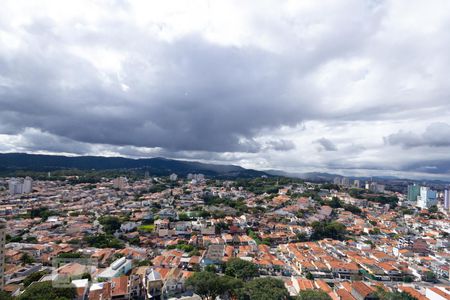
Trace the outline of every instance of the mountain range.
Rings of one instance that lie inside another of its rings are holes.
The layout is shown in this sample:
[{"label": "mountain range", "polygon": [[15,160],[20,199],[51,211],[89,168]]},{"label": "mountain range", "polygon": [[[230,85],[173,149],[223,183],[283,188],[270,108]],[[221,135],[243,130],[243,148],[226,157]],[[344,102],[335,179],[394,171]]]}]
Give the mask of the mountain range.
[{"label": "mountain range", "polygon": [[[38,154],[14,153],[0,153],[0,176],[15,176],[16,171],[24,171],[47,172],[59,170],[75,169],[82,170],[124,170],[137,169],[143,171],[149,171],[150,174],[157,176],[165,176],[175,173],[181,176],[185,176],[190,173],[201,173],[209,177],[222,178],[252,178],[264,176],[289,177],[302,179],[317,182],[332,182],[334,178],[343,175],[321,172],[295,173],[278,170],[264,170],[264,171],[249,169],[234,165],[229,165],[205,163],[194,161],[189,161],[169,159],[160,157],[135,159],[120,157],[82,156],[46,155]],[[399,181],[412,182],[412,179],[398,178],[390,176],[362,177],[348,176],[352,179],[358,179],[362,181],[375,180],[383,183]],[[429,183],[442,184],[448,184],[448,182],[439,180],[421,180]]]},{"label": "mountain range", "polygon": [[11,175],[18,171],[34,171],[45,172],[68,169],[91,170],[141,169],[148,171],[153,175],[164,176],[173,173],[184,176],[190,173],[201,173],[208,176],[215,177],[250,177],[271,176],[264,172],[250,169],[246,169],[239,166],[231,165],[210,164],[192,161],[173,160],[159,157],[135,159],[120,157],[80,156],[73,157],[57,155],[25,154],[26,153],[5,153],[0,155],[0,173],[6,175]]}]

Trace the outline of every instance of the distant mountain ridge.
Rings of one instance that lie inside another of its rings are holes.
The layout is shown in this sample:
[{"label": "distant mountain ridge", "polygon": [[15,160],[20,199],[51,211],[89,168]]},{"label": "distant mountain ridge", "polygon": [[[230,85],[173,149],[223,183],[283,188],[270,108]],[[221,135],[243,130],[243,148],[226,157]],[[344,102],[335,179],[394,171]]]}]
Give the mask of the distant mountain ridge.
[{"label": "distant mountain ridge", "polygon": [[174,173],[181,175],[186,175],[189,173],[202,173],[208,176],[219,177],[258,177],[269,174],[264,172],[250,169],[246,169],[239,166],[231,165],[207,164],[194,161],[186,161],[161,158],[160,157],[135,159],[120,157],[80,156],[71,157],[59,155],[50,155],[15,153],[4,153],[0,155],[0,172],[4,174],[20,170],[29,171],[41,171],[45,172],[66,169],[92,170],[135,169],[143,169],[148,170],[151,174],[161,176],[167,175]]},{"label": "distant mountain ridge", "polygon": [[347,177],[352,180],[360,180],[362,184],[367,181],[375,181],[384,183],[389,182],[400,181],[411,182],[422,182],[438,184],[447,184],[450,182],[445,180],[431,179],[416,179],[400,177],[392,176],[362,176],[346,175],[330,173],[320,172],[309,172],[305,173],[291,172],[287,172],[279,170],[264,170],[264,172],[273,176],[289,177],[302,179],[310,181],[322,182],[326,181],[329,182],[333,182],[334,178],[339,177]]}]

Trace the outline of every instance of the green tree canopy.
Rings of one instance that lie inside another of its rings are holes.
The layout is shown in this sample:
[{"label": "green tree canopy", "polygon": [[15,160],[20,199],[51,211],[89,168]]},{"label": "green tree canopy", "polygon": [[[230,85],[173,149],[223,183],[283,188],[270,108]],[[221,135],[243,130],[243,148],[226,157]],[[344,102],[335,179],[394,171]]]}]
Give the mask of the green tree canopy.
[{"label": "green tree canopy", "polygon": [[240,292],[240,299],[247,300],[284,300],[289,299],[289,294],[287,289],[286,289],[282,280],[270,277],[260,277],[262,278],[257,278],[245,283],[244,288]]},{"label": "green tree canopy", "polygon": [[124,248],[124,243],[120,240],[116,238],[112,235],[106,234],[99,234],[97,235],[86,235],[83,239],[89,246],[99,248],[111,248],[120,249]]},{"label": "green tree canopy", "polygon": [[191,287],[196,294],[205,300],[214,300],[217,296],[226,295],[224,294],[232,295],[236,295],[238,290],[243,287],[242,281],[228,276],[219,276],[214,273],[205,271],[196,273],[190,277],[186,281],[186,286]]},{"label": "green tree canopy", "polygon": [[412,296],[407,293],[403,292],[389,292],[384,290],[380,288],[378,288],[377,293],[378,298],[381,300],[417,300],[416,298]]},{"label": "green tree canopy", "polygon": [[76,287],[68,287],[64,288],[60,287],[53,287],[51,281],[46,281],[44,282],[39,282],[35,283],[27,288],[24,293],[20,295],[19,300],[37,300],[60,299],[65,299],[69,300],[76,297]]},{"label": "green tree canopy", "polygon": [[258,268],[254,263],[237,258],[233,258],[229,260],[228,260],[225,265],[225,274],[229,276],[238,278],[246,281],[258,276],[259,274]]},{"label": "green tree canopy", "polygon": [[299,300],[330,300],[332,299],[328,294],[323,291],[319,290],[305,290],[300,292],[297,298]]},{"label": "green tree canopy", "polygon": [[340,240],[344,239],[346,235],[346,227],[342,223],[336,222],[335,221],[331,222],[326,221],[324,222],[314,222],[312,223],[313,233],[311,236],[311,240],[319,240],[325,238],[330,238]]},{"label": "green tree canopy", "polygon": [[8,293],[4,291],[0,291],[0,300],[11,300],[13,299]]},{"label": "green tree canopy", "polygon": [[20,258],[22,264],[24,265],[34,263],[35,261],[33,257],[27,253],[25,253],[21,256],[21,260]]},{"label": "green tree canopy", "polygon": [[48,273],[45,271],[37,271],[39,272],[35,272],[27,276],[23,281],[23,283],[25,287],[29,286],[32,282],[38,281],[43,276]]},{"label": "green tree canopy", "polygon": [[98,220],[103,227],[104,231],[109,234],[111,234],[115,232],[116,230],[120,229],[121,223],[120,219],[118,217],[112,216],[102,216],[104,217],[100,217]]}]

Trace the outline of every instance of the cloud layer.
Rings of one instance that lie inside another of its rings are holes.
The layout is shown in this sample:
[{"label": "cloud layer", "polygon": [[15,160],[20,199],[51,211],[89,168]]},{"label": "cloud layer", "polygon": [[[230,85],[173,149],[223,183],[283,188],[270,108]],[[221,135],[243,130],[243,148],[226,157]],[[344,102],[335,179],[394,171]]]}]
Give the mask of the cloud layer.
[{"label": "cloud layer", "polygon": [[0,151],[13,151],[140,156],[162,155],[171,157],[235,163],[254,168],[278,168],[297,172],[315,170],[349,173],[449,177],[450,147],[450,83],[448,79],[450,64],[448,27],[450,23],[450,3],[444,0],[418,1],[261,1],[245,4],[240,1],[206,1],[153,3],[146,1],[43,1],[39,3],[6,0],[0,14]]}]

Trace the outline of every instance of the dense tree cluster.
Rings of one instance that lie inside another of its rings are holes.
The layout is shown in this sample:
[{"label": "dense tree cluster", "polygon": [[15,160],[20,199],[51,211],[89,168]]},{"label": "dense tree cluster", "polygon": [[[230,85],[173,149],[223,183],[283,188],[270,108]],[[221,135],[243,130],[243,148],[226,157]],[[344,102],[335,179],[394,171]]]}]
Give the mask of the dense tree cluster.
[{"label": "dense tree cluster", "polygon": [[225,266],[225,274],[229,276],[238,278],[247,281],[253,278],[258,276],[259,273],[258,268],[254,263],[250,262],[237,258],[233,258],[229,260],[228,260]]},{"label": "dense tree cluster", "polygon": [[326,221],[318,222],[318,221],[312,223],[313,232],[311,236],[311,240],[320,240],[324,238],[330,238],[338,240],[342,240],[346,238],[346,233],[347,233],[345,225],[341,223],[335,221],[329,222],[331,221]]},{"label": "dense tree cluster", "polygon": [[51,281],[46,281],[44,282],[37,282],[27,288],[18,298],[18,300],[46,300],[50,299],[61,300],[70,300],[76,297],[76,287],[53,287]]},{"label": "dense tree cluster", "polygon": [[99,218],[98,219],[98,220],[103,227],[103,229],[106,233],[111,234],[112,234],[118,230],[121,226],[121,221],[118,217],[112,216],[103,216]]},{"label": "dense tree cluster", "polygon": [[96,235],[89,235],[85,236],[83,240],[91,247],[102,248],[110,248],[121,249],[125,246],[123,242],[116,238],[112,235],[106,234],[98,234]]},{"label": "dense tree cluster", "polygon": [[196,273],[186,281],[187,286],[191,287],[197,295],[198,295],[204,300],[212,300],[219,296],[224,297],[231,297],[243,300],[278,300],[289,299],[289,294],[282,281],[278,279],[269,277],[260,278],[256,278],[245,282],[240,279],[226,275],[224,276],[220,276],[213,272],[204,271]]},{"label": "dense tree cluster", "polygon": [[300,292],[297,298],[299,300],[331,300],[332,298],[326,293],[320,290],[305,290]]}]

